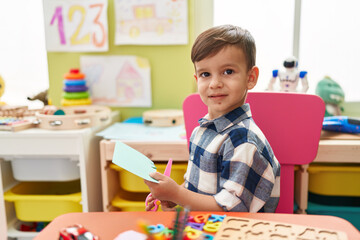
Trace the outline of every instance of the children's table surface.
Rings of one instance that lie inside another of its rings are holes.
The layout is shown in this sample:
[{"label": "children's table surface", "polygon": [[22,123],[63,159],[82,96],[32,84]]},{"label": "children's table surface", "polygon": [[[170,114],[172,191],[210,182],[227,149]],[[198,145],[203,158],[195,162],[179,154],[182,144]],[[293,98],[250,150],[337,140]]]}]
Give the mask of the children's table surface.
[{"label": "children's table surface", "polygon": [[[140,219],[151,225],[162,224],[167,227],[173,226],[173,221],[175,218],[175,212],[89,212],[87,213],[71,213],[62,215],[57,217],[38,234],[35,240],[47,240],[58,239],[60,229],[75,224],[80,224],[103,240],[112,240],[119,234],[128,230],[140,231],[137,224]],[[341,218],[332,216],[316,215],[292,214],[258,213],[246,213],[212,212],[190,212],[190,215],[195,216],[199,214],[209,213],[214,214],[240,217],[264,221],[273,221],[314,227],[342,231],[346,233],[349,240],[360,239],[360,232],[349,222]]]}]

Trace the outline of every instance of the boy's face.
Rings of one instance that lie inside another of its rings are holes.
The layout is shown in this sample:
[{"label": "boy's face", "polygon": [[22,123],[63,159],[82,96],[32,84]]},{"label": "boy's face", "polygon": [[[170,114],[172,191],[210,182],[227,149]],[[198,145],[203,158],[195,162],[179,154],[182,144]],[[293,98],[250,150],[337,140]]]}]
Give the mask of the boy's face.
[{"label": "boy's face", "polygon": [[207,105],[210,119],[215,119],[241,106],[245,103],[247,92],[248,90],[253,88],[256,84],[259,72],[257,67],[254,67],[248,71],[245,56],[243,49],[230,45],[221,50],[216,55],[208,57],[200,61],[195,62],[196,78],[199,93],[203,102]]}]

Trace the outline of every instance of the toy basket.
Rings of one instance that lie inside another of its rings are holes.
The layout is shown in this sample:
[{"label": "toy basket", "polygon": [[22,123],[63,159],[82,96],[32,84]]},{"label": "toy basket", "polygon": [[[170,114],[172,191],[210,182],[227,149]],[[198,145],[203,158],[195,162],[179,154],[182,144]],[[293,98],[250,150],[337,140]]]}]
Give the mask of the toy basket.
[{"label": "toy basket", "polygon": [[[147,186],[144,182],[143,179],[133,174],[114,164],[110,164],[110,168],[115,170],[119,172],[119,177],[120,185],[124,190],[132,192],[149,192],[149,188]],[[187,163],[173,163],[171,171],[171,178],[176,182],[181,185],[184,181],[184,175],[186,171],[187,167]],[[163,173],[166,167],[166,164],[162,163],[155,163],[156,168],[157,166],[157,171]]]},{"label": "toy basket", "polygon": [[79,162],[70,158],[61,157],[53,158],[40,157],[36,158],[16,158],[10,159],[13,172],[14,178],[19,181],[70,181],[80,179]]},{"label": "toy basket", "polygon": [[47,222],[51,221],[56,217],[63,214],[73,212],[82,212],[82,207],[80,203],[81,199],[80,184],[80,180],[65,182],[23,182],[4,193],[4,199],[9,202],[14,202],[16,215],[19,220],[31,222],[34,221],[42,221]]},{"label": "toy basket", "polygon": [[[142,199],[138,199],[128,200],[125,192],[125,197],[123,192],[115,196],[111,202],[111,204],[112,206],[117,208],[121,211],[136,211],[134,212],[141,211],[145,211],[145,200],[147,195],[145,195]],[[162,211],[161,206],[159,206],[159,210]]]},{"label": "toy basket", "polygon": [[360,181],[360,166],[355,164],[310,164],[308,169],[309,175],[309,191],[313,193],[318,194],[329,196],[356,196],[360,197],[360,184],[358,184]]}]

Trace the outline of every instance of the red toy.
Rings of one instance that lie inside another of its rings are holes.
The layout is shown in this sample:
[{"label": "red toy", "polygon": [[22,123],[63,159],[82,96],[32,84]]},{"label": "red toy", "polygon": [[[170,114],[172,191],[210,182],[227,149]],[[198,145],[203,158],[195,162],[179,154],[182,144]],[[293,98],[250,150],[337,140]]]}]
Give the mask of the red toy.
[{"label": "red toy", "polygon": [[90,232],[81,225],[80,224],[76,224],[69,227],[65,228],[64,228],[60,231],[60,235],[59,240],[99,240],[99,238]]}]

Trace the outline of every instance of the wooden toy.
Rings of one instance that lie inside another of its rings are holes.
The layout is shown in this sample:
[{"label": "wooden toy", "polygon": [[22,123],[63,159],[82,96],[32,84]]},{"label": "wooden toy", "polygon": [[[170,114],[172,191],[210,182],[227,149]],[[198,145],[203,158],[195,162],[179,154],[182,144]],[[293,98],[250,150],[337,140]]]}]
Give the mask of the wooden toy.
[{"label": "wooden toy", "polygon": [[151,126],[157,126],[161,127],[174,126],[180,125],[184,123],[182,110],[170,109],[164,109],[160,110],[153,110],[145,111],[143,114],[143,120],[144,124]]},{"label": "wooden toy", "polygon": [[29,110],[27,106],[15,106],[3,105],[5,106],[0,106],[0,130],[9,131],[18,131],[30,128],[36,126],[32,123],[36,119],[35,116],[36,112],[40,112],[42,110],[40,109],[33,109]]},{"label": "wooden toy", "polygon": [[17,117],[32,116],[34,115],[34,111],[29,111],[27,106],[17,106],[3,105],[5,106],[0,106],[0,116],[7,117]]},{"label": "wooden toy", "polygon": [[292,240],[305,239],[310,240],[327,239],[331,239],[344,240],[348,239],[346,233],[339,231],[312,227],[293,224],[284,223],[272,221],[263,221],[245,218],[236,217],[228,216],[224,220],[220,228],[216,234],[214,240],[229,240],[236,239],[240,240],[245,239],[273,239]]},{"label": "wooden toy", "polygon": [[80,129],[95,126],[110,120],[110,115],[111,111],[110,108],[101,106],[71,106],[69,107],[63,107],[62,109],[65,115],[51,115],[39,113],[35,114],[38,120],[38,127],[41,128],[55,130],[59,130]]},{"label": "wooden toy", "polygon": [[23,130],[29,128],[31,128],[33,125],[32,121],[26,119],[14,117],[0,117],[0,130],[11,131],[18,131]]}]

